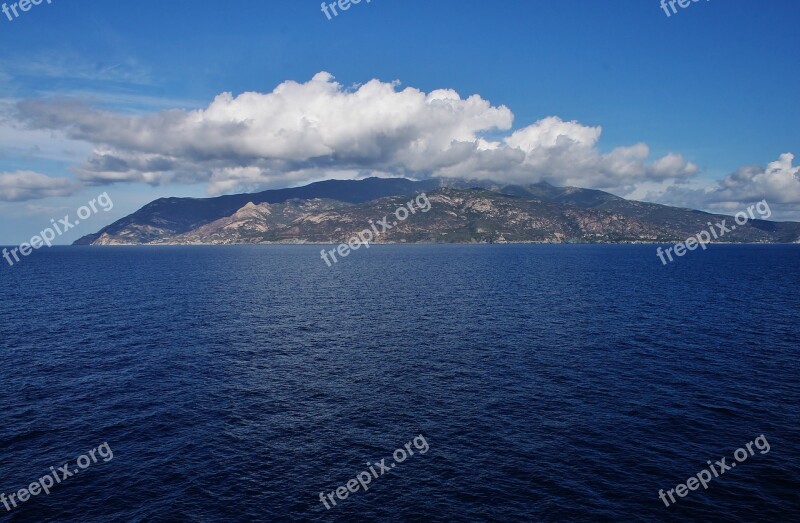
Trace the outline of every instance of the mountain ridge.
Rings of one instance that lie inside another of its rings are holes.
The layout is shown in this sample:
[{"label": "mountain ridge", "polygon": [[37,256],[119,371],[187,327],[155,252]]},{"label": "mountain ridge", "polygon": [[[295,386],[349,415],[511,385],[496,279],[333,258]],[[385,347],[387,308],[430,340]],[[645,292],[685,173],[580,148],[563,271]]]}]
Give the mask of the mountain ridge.
[{"label": "mountain ridge", "polygon": [[[264,243],[336,243],[346,241],[373,221],[392,213],[412,196],[427,192],[434,212],[409,219],[379,238],[375,242],[488,243],[504,242],[569,243],[597,243],[666,242],[681,241],[708,228],[711,221],[734,220],[728,216],[625,199],[603,191],[570,187],[557,187],[544,182],[530,185],[503,185],[488,181],[437,179],[415,181],[403,178],[369,178],[363,180],[318,182],[301,187],[202,199],[188,198],[163,198],[150,203],[128,216],[76,241],[77,245],[207,244]],[[754,219],[723,237],[725,242],[762,243],[800,243],[800,223]]]}]

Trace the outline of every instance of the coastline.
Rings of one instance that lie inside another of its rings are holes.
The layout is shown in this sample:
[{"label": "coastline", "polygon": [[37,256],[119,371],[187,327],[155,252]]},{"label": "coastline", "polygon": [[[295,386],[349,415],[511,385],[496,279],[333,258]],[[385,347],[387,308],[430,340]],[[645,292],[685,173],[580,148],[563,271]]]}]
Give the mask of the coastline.
[{"label": "coastline", "polygon": [[[588,242],[563,242],[529,241],[485,242],[372,242],[369,246],[386,245],[460,245],[471,246],[494,245],[645,245],[660,246],[677,244],[681,241],[654,242],[650,241]],[[256,242],[206,243],[125,243],[103,244],[77,245],[73,244],[60,246],[77,247],[155,247],[164,246],[175,247],[212,246],[216,247],[233,246],[299,246],[303,245],[316,246],[335,246],[342,242],[317,242],[281,241],[279,242]],[[707,245],[800,245],[800,242],[712,242]]]}]

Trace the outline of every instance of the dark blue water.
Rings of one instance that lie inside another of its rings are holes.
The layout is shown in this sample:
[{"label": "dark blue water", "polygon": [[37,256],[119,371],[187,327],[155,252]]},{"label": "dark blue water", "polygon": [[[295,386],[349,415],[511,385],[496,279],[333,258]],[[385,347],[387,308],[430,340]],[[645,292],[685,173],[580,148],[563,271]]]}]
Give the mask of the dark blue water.
[{"label": "dark blue water", "polygon": [[[318,246],[210,247],[206,248],[53,248],[0,271],[3,294],[0,306],[0,494],[14,492],[106,441],[115,453],[8,513],[0,504],[0,522],[67,521],[381,521],[797,521],[800,508],[800,327],[798,323],[800,246],[717,246],[662,267],[652,246],[377,246],[356,252],[331,269],[320,260]],[[410,458],[328,511],[318,494],[332,491],[422,433],[431,450]],[[667,508],[658,497],[659,489],[670,489],[736,450],[763,433],[771,446]]]}]

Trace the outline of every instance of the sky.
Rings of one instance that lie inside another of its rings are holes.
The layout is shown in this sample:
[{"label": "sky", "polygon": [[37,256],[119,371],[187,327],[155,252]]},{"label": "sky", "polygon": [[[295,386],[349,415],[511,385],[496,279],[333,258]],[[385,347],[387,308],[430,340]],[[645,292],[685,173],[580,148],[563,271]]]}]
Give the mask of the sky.
[{"label": "sky", "polygon": [[539,181],[605,190],[626,197],[731,214],[765,198],[777,219],[800,221],[800,106],[797,102],[800,3],[790,0],[701,0],[673,10],[659,0],[510,0],[489,3],[470,0],[366,0],[326,15],[318,0],[244,0],[226,3],[197,0],[45,0],[24,12],[7,0],[8,15],[0,13],[0,244],[17,245],[94,199],[113,201],[55,240],[63,244],[95,231],[158,198],[172,196],[202,197],[301,185],[329,178],[350,179],[372,176],[451,177],[531,184]]}]

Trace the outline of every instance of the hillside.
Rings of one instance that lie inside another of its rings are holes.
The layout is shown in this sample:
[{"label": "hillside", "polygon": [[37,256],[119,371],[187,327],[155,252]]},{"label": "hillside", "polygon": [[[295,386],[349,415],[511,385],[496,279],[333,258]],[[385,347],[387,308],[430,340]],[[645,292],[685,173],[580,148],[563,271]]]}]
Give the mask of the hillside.
[{"label": "hillside", "polygon": [[[172,198],[156,200],[135,213],[75,243],[85,245],[292,243],[336,243],[346,241],[375,221],[391,215],[414,195],[425,192],[431,204],[430,212],[417,213],[378,236],[376,242],[433,242],[438,243],[483,242],[568,242],[573,243],[662,242],[681,241],[724,219],[733,224],[731,217],[643,202],[631,201],[597,190],[555,187],[548,184],[498,186],[488,182],[430,180],[422,182],[399,179],[371,179],[357,181],[326,181],[298,188],[204,199]],[[753,220],[723,236],[723,242],[791,243],[800,241],[800,224]]]}]

